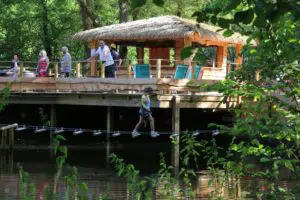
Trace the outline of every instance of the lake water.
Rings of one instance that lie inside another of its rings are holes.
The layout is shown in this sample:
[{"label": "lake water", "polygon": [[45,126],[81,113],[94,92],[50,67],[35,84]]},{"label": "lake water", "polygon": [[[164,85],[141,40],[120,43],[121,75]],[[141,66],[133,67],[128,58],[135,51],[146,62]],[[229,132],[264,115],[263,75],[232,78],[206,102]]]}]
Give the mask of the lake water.
[{"label": "lake water", "polygon": [[[55,159],[51,153],[47,146],[28,144],[29,138],[25,145],[19,144],[15,150],[11,151],[4,151],[0,152],[0,200],[13,200],[18,199],[18,190],[19,176],[17,164],[21,164],[26,171],[29,172],[31,178],[37,186],[37,197],[42,200],[42,192],[45,187],[53,183],[55,168]],[[108,154],[105,142],[96,144],[70,146],[68,150],[68,164],[77,167],[80,174],[80,179],[89,185],[89,195],[90,199],[96,199],[97,195],[108,193],[111,199],[119,200],[129,199],[126,180],[117,176],[117,174],[113,167],[107,161]],[[142,175],[153,176],[158,172],[159,166],[160,152],[164,153],[168,164],[171,164],[171,143],[166,139],[148,140],[146,135],[141,138],[137,138],[135,143],[127,141],[123,142],[118,139],[112,139],[110,146],[110,153],[114,153],[127,162],[134,164],[137,169],[139,169]],[[194,180],[193,190],[197,195],[196,199],[202,198],[207,199],[211,190],[208,186],[208,175],[202,175]],[[62,180],[57,192],[61,195],[59,199],[63,199],[64,186]],[[160,188],[157,188],[157,194]]]}]

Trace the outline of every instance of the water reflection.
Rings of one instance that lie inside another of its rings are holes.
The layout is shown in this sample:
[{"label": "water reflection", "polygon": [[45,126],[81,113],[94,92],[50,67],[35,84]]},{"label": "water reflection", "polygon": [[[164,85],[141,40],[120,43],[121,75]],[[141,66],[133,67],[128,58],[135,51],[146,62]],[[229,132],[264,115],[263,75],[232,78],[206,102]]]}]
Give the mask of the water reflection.
[{"label": "water reflection", "polygon": [[[30,175],[32,181],[36,184],[36,189],[37,199],[43,199],[43,192],[46,187],[53,184],[55,171],[55,160],[51,155],[47,149],[41,150],[38,149],[34,150],[19,149],[12,151],[0,151],[0,200],[14,200],[18,199],[19,176],[18,172],[17,163],[20,163]],[[88,184],[89,190],[89,200],[107,196],[114,200],[129,200],[133,199],[128,192],[128,185],[125,179],[118,177],[112,166],[107,167],[107,152],[106,148],[94,148],[96,149],[72,148],[69,149],[68,163],[77,166],[80,176],[80,180]],[[216,180],[211,182],[211,176],[208,175],[207,171],[204,170],[197,173],[198,176],[194,179],[192,189],[196,196],[194,199],[217,199],[217,197],[223,197],[226,199],[236,199],[236,196],[241,196],[249,198],[253,197],[253,191],[256,191],[257,182],[247,179],[243,179],[242,184],[232,177]],[[168,146],[160,144],[140,144],[128,146],[119,144],[110,146],[110,151],[117,154],[129,163],[133,163],[137,169],[141,169],[141,175],[154,176],[159,168],[159,152],[166,152],[166,156],[168,164],[170,163],[170,151]],[[61,180],[57,188],[58,198],[63,200],[66,186]],[[156,195],[156,199],[161,199],[166,200],[166,197],[161,195],[163,192],[163,186],[160,186],[151,192]]]}]

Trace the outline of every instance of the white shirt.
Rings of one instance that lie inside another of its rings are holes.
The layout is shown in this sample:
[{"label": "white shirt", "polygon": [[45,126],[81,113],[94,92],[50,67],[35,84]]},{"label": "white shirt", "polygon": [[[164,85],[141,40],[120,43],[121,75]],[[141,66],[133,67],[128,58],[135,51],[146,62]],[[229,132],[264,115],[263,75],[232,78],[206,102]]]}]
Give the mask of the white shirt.
[{"label": "white shirt", "polygon": [[[96,54],[94,55],[99,54],[100,61],[106,61],[105,64],[105,66],[113,65],[114,63],[113,58],[110,51],[109,47],[106,45],[105,44],[102,50],[100,46],[95,53]],[[104,56],[104,52],[107,51],[107,56],[105,60]]]}]

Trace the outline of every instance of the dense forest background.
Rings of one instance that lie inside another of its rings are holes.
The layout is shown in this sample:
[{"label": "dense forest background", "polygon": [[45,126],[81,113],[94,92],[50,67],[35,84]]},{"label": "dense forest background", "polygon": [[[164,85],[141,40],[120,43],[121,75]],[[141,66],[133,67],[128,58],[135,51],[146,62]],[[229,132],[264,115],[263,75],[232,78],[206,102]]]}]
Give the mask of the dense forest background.
[{"label": "dense forest background", "polygon": [[51,61],[61,56],[60,51],[62,46],[68,46],[74,59],[79,59],[87,57],[85,48],[87,44],[72,40],[71,36],[76,32],[106,25],[163,15],[175,15],[187,18],[191,18],[193,13],[205,7],[212,0],[167,0],[163,6],[159,6],[150,0],[140,2],[145,4],[141,6],[135,4],[140,1],[121,0],[12,0],[0,0],[0,61],[11,60],[13,54],[17,53],[22,61],[34,61],[38,59],[38,54],[41,49],[45,49]]}]

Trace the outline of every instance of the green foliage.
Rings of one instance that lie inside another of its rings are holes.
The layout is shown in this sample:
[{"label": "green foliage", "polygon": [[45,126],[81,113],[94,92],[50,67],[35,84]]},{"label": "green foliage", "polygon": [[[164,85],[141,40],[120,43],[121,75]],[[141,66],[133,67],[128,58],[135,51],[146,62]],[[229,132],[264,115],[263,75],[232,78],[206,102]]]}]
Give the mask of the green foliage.
[{"label": "green foliage", "polygon": [[134,9],[135,9],[142,6],[146,3],[146,0],[131,0],[131,8]]},{"label": "green foliage", "polygon": [[[131,164],[125,164],[123,159],[118,158],[116,154],[111,154],[110,157],[111,161],[114,165],[117,171],[118,175],[119,176],[124,177],[127,179],[128,185],[128,190],[131,194],[133,198],[137,200],[148,199],[152,199],[152,188],[154,188],[156,184],[156,181],[148,177],[144,178],[140,177],[139,171],[135,169],[135,167]],[[151,185],[150,187],[147,185]]]},{"label": "green foliage", "polygon": [[3,88],[0,92],[1,93],[0,106],[0,111],[1,111],[8,105],[8,101],[10,90],[9,86],[7,84],[7,86]]},{"label": "green foliage", "polygon": [[158,172],[158,185],[163,188],[159,191],[158,196],[160,196],[162,198],[168,198],[171,200],[176,200],[176,197],[179,196],[179,195],[181,191],[177,181],[176,178],[173,177],[172,173],[173,167],[167,165],[164,157],[162,153],[160,153],[160,168]]},{"label": "green foliage", "polygon": [[23,167],[21,166],[19,166],[19,175],[20,179],[19,186],[19,196],[21,200],[32,200],[36,198],[36,185],[32,183],[29,177],[29,176],[28,172],[24,171]]}]

